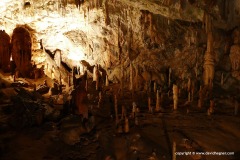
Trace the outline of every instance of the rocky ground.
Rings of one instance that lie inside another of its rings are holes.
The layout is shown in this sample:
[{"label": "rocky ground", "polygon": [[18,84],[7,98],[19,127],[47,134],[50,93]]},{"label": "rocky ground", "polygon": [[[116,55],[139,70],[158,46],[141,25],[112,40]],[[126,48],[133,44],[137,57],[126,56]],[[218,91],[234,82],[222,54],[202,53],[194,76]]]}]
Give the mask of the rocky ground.
[{"label": "rocky ground", "polygon": [[[164,159],[168,160],[174,158],[174,153],[186,155],[176,155],[176,160],[236,160],[240,159],[239,143],[240,137],[240,115],[234,115],[234,107],[231,98],[222,96],[222,98],[216,99],[216,103],[213,115],[207,115],[207,106],[198,109],[196,102],[186,103],[187,99],[181,99],[178,110],[173,112],[172,96],[168,97],[166,92],[164,96],[164,111],[151,113],[148,112],[146,94],[137,91],[135,100],[139,108],[137,115],[137,123],[132,114],[132,98],[131,93],[125,91],[118,102],[119,113],[121,113],[120,105],[125,105],[129,122],[130,131],[127,133],[117,127],[115,122],[113,94],[118,86],[112,83],[109,88],[104,88],[103,99],[101,105],[97,105],[98,93],[93,86],[89,85],[89,110],[92,114],[88,121],[83,121],[79,115],[68,113],[60,101],[50,101],[51,97],[47,94],[34,94],[30,84],[35,82],[32,80],[24,79],[30,85],[19,92],[19,88],[11,86],[7,75],[2,75],[1,84],[5,84],[0,91],[1,96],[0,113],[0,157],[4,160],[52,159],[73,160],[91,160],[102,159],[135,160],[140,159],[159,160]],[[16,105],[14,97],[23,95],[30,101],[27,97],[26,93],[36,98],[30,105],[24,104]],[[201,155],[193,155],[193,152],[215,152],[234,152],[234,155]],[[42,105],[44,109],[43,116],[37,112],[37,104]],[[20,111],[19,107],[23,108],[27,106],[28,110]],[[36,106],[33,114],[26,114],[26,112],[33,113],[32,106]],[[42,79],[37,82],[42,84]],[[152,102],[152,107],[156,104]],[[174,149],[174,143],[177,147]],[[63,94],[67,93],[63,90]],[[31,119],[28,115],[32,115]]]}]

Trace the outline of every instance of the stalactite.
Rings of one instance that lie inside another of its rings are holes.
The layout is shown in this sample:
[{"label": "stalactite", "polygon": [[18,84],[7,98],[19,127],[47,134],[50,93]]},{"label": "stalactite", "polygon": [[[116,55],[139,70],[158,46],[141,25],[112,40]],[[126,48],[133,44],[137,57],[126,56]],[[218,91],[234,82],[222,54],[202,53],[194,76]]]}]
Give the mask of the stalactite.
[{"label": "stalactite", "polygon": [[105,24],[106,26],[110,24],[109,10],[108,5],[108,0],[105,0],[104,7],[105,5]]},{"label": "stalactite", "polygon": [[204,24],[205,32],[207,33],[212,32],[212,18],[208,13],[204,12],[203,20]]}]

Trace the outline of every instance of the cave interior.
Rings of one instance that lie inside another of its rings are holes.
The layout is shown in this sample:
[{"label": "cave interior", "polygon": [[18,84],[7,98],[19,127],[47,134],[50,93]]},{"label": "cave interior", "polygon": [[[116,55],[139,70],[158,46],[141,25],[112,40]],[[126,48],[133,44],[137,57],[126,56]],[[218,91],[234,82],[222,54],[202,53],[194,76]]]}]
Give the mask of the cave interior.
[{"label": "cave interior", "polygon": [[240,116],[239,112],[240,94],[240,0],[98,0],[0,0],[0,7],[0,159],[5,160],[134,160],[240,160]]}]

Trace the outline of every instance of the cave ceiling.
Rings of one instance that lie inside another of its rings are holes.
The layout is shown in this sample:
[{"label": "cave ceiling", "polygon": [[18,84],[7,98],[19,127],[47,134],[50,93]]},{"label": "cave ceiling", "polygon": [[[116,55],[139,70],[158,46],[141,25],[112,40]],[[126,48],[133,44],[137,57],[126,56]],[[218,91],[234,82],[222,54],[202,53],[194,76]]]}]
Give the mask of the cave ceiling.
[{"label": "cave ceiling", "polygon": [[[138,26],[141,12],[150,12],[159,22],[159,17],[163,17],[167,22],[164,23],[179,21],[182,23],[203,23],[204,12],[212,16],[213,20],[213,25],[217,28],[228,31],[239,25],[239,20],[240,0],[229,1],[225,0],[216,0],[211,2],[204,0],[120,0],[86,1],[78,8],[73,0],[62,1],[62,0],[55,1],[49,0],[42,1],[36,0],[1,0],[0,5],[0,28],[4,30],[10,35],[16,26],[23,25],[27,27],[32,36],[33,45],[31,49],[36,50],[39,48],[39,41],[42,40],[44,47],[52,51],[60,48],[66,54],[62,59],[77,60],[87,59],[91,62],[96,63],[101,57],[96,56],[99,52],[103,53],[107,50],[113,54],[117,50],[119,38],[119,23],[121,24],[121,35],[128,35],[129,28],[135,31],[133,37],[141,36],[136,33],[141,30],[141,26]],[[136,57],[144,47],[144,43],[136,41],[136,46],[132,45],[130,49],[134,54],[133,57]],[[122,41],[122,49],[126,48],[129,40],[123,36]],[[170,35],[166,31],[165,35],[159,36],[158,39],[163,39]],[[152,49],[152,57],[156,53],[161,51],[161,49],[157,50]],[[89,52],[94,52],[90,56]],[[108,17],[109,21],[105,21]],[[175,27],[174,23],[171,24]]]}]

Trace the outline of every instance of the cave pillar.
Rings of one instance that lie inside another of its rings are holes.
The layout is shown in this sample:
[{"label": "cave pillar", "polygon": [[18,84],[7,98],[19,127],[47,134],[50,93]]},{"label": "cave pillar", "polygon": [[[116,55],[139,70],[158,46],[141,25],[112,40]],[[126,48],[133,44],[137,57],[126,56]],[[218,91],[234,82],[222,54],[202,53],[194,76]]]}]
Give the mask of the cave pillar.
[{"label": "cave pillar", "polygon": [[207,35],[208,40],[207,43],[207,49],[204,56],[204,62],[203,66],[204,70],[204,76],[203,74],[204,78],[203,77],[204,81],[204,85],[209,87],[211,89],[213,84],[211,83],[213,83],[214,75],[215,70],[214,69],[215,62],[214,61],[213,44],[213,37],[212,32],[209,32]]},{"label": "cave pillar", "polygon": [[27,29],[26,29],[22,27],[18,27],[13,30],[12,41],[12,57],[16,65],[17,70],[19,70],[20,75],[24,77],[29,77],[32,69],[31,61],[32,51],[31,46],[32,48],[32,42],[30,34]]},{"label": "cave pillar", "polygon": [[10,52],[10,37],[4,30],[0,30],[0,69],[1,67],[4,72],[5,72],[9,71],[10,67],[10,55],[11,57]]},{"label": "cave pillar", "polygon": [[173,100],[174,106],[174,110],[177,110],[178,102],[178,86],[174,84],[173,85]]},{"label": "cave pillar", "polygon": [[233,33],[233,41],[235,43],[231,46],[230,51],[230,59],[232,67],[232,76],[238,79],[239,81],[240,79],[240,37],[239,39],[240,35],[240,29],[238,28],[236,28]]},{"label": "cave pillar", "polygon": [[157,90],[156,97],[156,110],[157,112],[160,111],[161,108],[160,103],[159,90]]},{"label": "cave pillar", "polygon": [[55,52],[54,59],[56,63],[56,64],[59,68],[61,65],[62,58],[61,57],[61,50],[57,49]]},{"label": "cave pillar", "polygon": [[130,63],[130,89],[132,92],[133,88],[133,67],[131,61]]},{"label": "cave pillar", "polygon": [[198,106],[198,108],[202,108],[203,104],[203,91],[202,86],[200,86],[199,93]]}]

